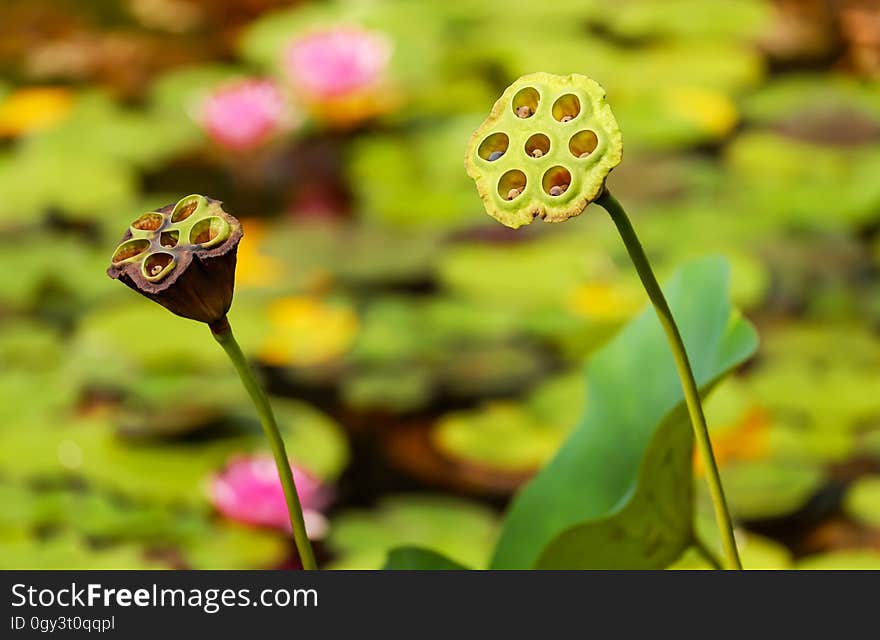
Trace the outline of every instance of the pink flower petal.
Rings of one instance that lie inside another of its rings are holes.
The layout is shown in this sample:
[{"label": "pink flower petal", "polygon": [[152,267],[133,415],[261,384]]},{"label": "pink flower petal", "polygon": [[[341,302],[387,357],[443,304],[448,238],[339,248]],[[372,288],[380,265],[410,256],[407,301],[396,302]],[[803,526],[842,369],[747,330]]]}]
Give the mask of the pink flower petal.
[{"label": "pink flower petal", "polygon": [[[289,518],[282,486],[273,457],[266,455],[233,459],[223,471],[212,479],[209,491],[211,502],[220,513],[233,520],[247,524],[290,530]],[[318,537],[326,531],[326,522],[320,512],[330,503],[331,492],[314,476],[304,469],[292,465],[297,490],[305,513],[309,514],[306,524],[310,537]]]},{"label": "pink flower petal", "polygon": [[337,98],[371,87],[383,76],[390,60],[392,49],[391,41],[385,35],[353,26],[348,26],[313,32],[295,40],[285,49],[284,60],[287,73],[298,89],[314,98]]},{"label": "pink flower petal", "polygon": [[285,115],[285,102],[281,93],[274,83],[268,80],[248,79],[224,85],[220,87],[207,97],[201,106],[199,121],[205,131],[216,143],[233,150],[250,150],[264,143],[279,131]]}]

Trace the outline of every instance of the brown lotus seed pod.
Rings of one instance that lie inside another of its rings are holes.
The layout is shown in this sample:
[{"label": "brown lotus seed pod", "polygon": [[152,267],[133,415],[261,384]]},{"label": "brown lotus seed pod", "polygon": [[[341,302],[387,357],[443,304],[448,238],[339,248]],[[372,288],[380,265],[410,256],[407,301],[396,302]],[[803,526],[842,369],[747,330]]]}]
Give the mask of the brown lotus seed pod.
[{"label": "brown lotus seed pod", "polygon": [[181,316],[210,324],[218,323],[223,320],[232,303],[237,250],[243,232],[238,220],[223,210],[220,202],[200,195],[191,195],[139,218],[129,227],[113,255],[108,275]]}]

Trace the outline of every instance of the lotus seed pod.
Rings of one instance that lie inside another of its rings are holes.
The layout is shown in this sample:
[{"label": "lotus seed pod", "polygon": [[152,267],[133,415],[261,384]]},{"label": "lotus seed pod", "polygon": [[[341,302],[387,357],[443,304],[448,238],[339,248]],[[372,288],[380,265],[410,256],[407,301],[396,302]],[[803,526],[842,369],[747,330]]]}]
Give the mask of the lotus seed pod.
[{"label": "lotus seed pod", "polygon": [[223,210],[220,202],[200,195],[190,195],[173,204],[143,215],[132,222],[113,254],[107,274],[178,315],[210,324],[223,320],[232,303],[237,250],[242,234],[241,226],[238,220]]},{"label": "lotus seed pod", "polygon": [[603,193],[606,177],[621,160],[622,142],[620,131],[601,86],[583,75],[558,76],[546,73],[535,73],[520,78],[505,90],[486,119],[473,135],[467,148],[465,164],[468,173],[475,181],[486,212],[507,226],[517,228],[539,217],[548,222],[561,222],[579,214]]}]

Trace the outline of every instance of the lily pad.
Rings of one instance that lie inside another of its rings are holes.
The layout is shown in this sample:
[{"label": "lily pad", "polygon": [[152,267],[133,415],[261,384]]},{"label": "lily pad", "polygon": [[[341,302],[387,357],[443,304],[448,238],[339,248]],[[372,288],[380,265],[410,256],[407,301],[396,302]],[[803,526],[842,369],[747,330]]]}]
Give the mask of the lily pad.
[{"label": "lily pad", "polygon": [[402,495],[385,498],[377,507],[367,511],[345,511],[333,519],[327,545],[337,555],[328,568],[339,569],[377,569],[382,567],[388,552],[392,549],[403,546],[417,546],[427,548],[465,566],[484,569],[497,533],[497,523],[494,514],[484,507],[454,497],[419,495]]},{"label": "lily pad", "polygon": [[803,570],[880,570],[880,551],[867,550],[840,550],[807,557],[798,562],[795,568]]},{"label": "lily pad", "polygon": [[541,385],[527,397],[523,404],[506,401],[491,402],[477,409],[446,414],[438,422],[432,434],[433,443],[449,457],[482,466],[515,472],[532,471],[539,468],[554,455],[583,411],[585,391],[580,373],[558,377]]},{"label": "lily pad", "polygon": [[756,520],[783,516],[797,511],[814,495],[824,482],[826,476],[819,467],[773,460],[754,461],[733,463],[722,469],[722,477],[730,506],[735,516],[747,520]]},{"label": "lily pad", "polygon": [[143,550],[135,545],[117,545],[107,548],[92,547],[86,540],[74,535],[66,535],[45,540],[28,539],[9,541],[0,541],[0,568],[7,570],[16,569],[39,570],[110,570],[170,568],[162,566],[161,562],[153,562],[146,558]]},{"label": "lily pad", "polygon": [[844,507],[848,515],[857,521],[873,527],[880,527],[880,475],[862,477],[854,483],[847,492],[844,503]]},{"label": "lily pad", "polygon": [[348,177],[359,203],[363,218],[373,223],[415,227],[447,229],[471,224],[476,206],[469,180],[461,168],[461,140],[466,139],[479,122],[476,118],[467,117],[453,120],[426,130],[406,134],[402,137],[389,135],[376,136],[356,141],[351,151]]}]

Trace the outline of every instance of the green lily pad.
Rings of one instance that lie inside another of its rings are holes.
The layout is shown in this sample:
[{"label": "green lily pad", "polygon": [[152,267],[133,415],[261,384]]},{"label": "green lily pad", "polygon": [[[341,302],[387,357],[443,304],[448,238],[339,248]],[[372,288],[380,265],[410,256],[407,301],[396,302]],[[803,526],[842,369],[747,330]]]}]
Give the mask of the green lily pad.
[{"label": "green lily pad", "polygon": [[485,568],[497,530],[496,518],[492,512],[479,505],[448,496],[402,495],[385,498],[377,507],[367,511],[354,510],[341,513],[332,520],[327,545],[336,554],[328,569],[377,569],[382,567],[388,551],[403,546],[417,546],[427,548],[465,566]]},{"label": "green lily pad", "polygon": [[825,476],[821,468],[773,460],[759,460],[755,461],[731,463],[722,469],[722,477],[729,504],[734,514],[741,519],[754,520],[783,516],[797,511],[814,495],[824,482]]},{"label": "green lily pad", "polygon": [[26,369],[32,371],[44,371],[53,369],[60,364],[63,351],[59,333],[51,327],[33,322],[27,322],[23,320],[14,320],[0,323],[0,370],[9,371]]},{"label": "green lily pad", "polygon": [[16,278],[3,278],[0,284],[0,307],[33,312],[52,319],[68,319],[80,313],[83,308],[103,298],[112,297],[116,292],[108,279],[96,278],[106,267],[107,257],[102,252],[68,234],[42,232],[8,236],[0,244],[0,269],[5,273],[16,273]]},{"label": "green lily pad", "polygon": [[839,74],[823,74],[819,75],[803,74],[787,74],[776,80],[766,84],[743,99],[743,109],[748,119],[763,123],[769,123],[782,120],[806,111],[819,111],[830,112],[842,110],[860,111],[880,120],[880,91],[874,83],[863,82],[853,77]]},{"label": "green lily pad", "polygon": [[[652,308],[646,310],[593,358],[587,373],[589,402],[583,419],[556,456],[515,499],[507,515],[491,567],[495,568],[661,568],[675,560],[692,539],[692,435],[672,357]],[[687,264],[664,289],[687,345],[698,383],[705,389],[756,349],[755,331],[732,310],[728,299],[728,275],[725,263],[715,258]]]},{"label": "green lily pad", "polygon": [[161,562],[153,562],[146,558],[143,550],[135,545],[116,545],[109,547],[93,547],[86,540],[74,535],[65,535],[47,540],[28,539],[9,541],[0,541],[0,568],[7,570],[15,569],[38,570],[101,570],[152,569],[163,568]]},{"label": "green lily pad", "polygon": [[848,515],[857,521],[873,527],[880,527],[880,475],[862,477],[854,483],[847,492],[844,503],[844,508]]},{"label": "green lily pad", "polygon": [[479,122],[477,118],[467,117],[448,121],[425,130],[396,136],[384,135],[361,139],[353,143],[348,169],[348,178],[358,200],[363,219],[375,224],[380,224],[443,229],[472,224],[475,203],[470,182],[461,167],[462,157],[461,140],[466,139]]},{"label": "green lily pad", "polygon": [[450,413],[440,418],[431,436],[435,445],[448,456],[483,466],[498,468],[507,471],[530,471],[539,468],[554,455],[583,411],[585,391],[582,376],[579,372],[549,380],[530,393],[523,404],[506,401],[492,402],[473,410]]},{"label": "green lily pad", "polygon": [[[73,490],[61,487],[35,490],[0,483],[0,495],[6,507],[0,519],[0,539],[24,543],[21,568],[66,568],[72,565],[55,555],[55,546],[74,547],[74,567],[88,569],[103,568],[119,562],[119,568],[139,568],[148,564],[144,556],[148,550],[162,550],[168,558],[177,556],[190,569],[233,569],[270,568],[277,566],[287,557],[289,550],[286,536],[277,532],[247,528],[238,525],[208,521],[206,510],[192,511],[160,505],[126,502],[87,490]],[[47,528],[60,533],[60,540],[52,539],[29,546],[30,532]],[[75,544],[79,538],[89,543]]]},{"label": "green lily pad", "polygon": [[603,0],[600,4],[602,11],[597,12],[597,18],[612,31],[622,37],[633,38],[663,37],[672,39],[689,38],[726,38],[749,39],[756,38],[767,25],[771,16],[765,3],[755,0],[706,4],[699,0],[672,0],[660,4],[652,2],[630,2],[621,4],[612,0]]},{"label": "green lily pad", "polygon": [[[792,568],[792,554],[786,547],[772,540],[751,532],[737,531],[737,544],[743,568],[747,570],[786,570]],[[694,549],[689,549],[673,564],[668,568],[675,570],[705,570],[715,568]]]},{"label": "green lily pad", "polygon": [[[81,318],[72,348],[79,356],[92,360],[100,358],[114,364],[121,361],[132,367],[160,372],[173,367],[178,371],[207,371],[226,370],[232,367],[226,355],[213,339],[206,325],[177,317],[155,303],[129,291],[124,302],[95,309]],[[233,306],[229,319],[245,353],[254,353],[266,332],[267,322],[263,308],[242,304]],[[95,371],[96,378],[104,379],[100,371]]]},{"label": "green lily pad", "polygon": [[408,366],[362,371],[346,376],[342,383],[341,393],[346,406],[363,409],[390,409],[400,412],[412,411],[428,404],[434,396],[433,376],[428,367]]},{"label": "green lily pad", "polygon": [[603,283],[633,282],[634,275],[629,271],[622,271],[609,261],[602,242],[585,234],[578,219],[573,233],[548,235],[536,241],[507,245],[491,245],[463,244],[452,247],[444,255],[439,266],[439,279],[454,294],[489,307],[513,310],[519,313],[550,307],[557,313],[566,306],[579,287],[600,275]]},{"label": "green lily pad", "polygon": [[849,148],[831,148],[794,140],[764,131],[739,135],[728,150],[726,157],[730,191],[742,200],[742,206],[779,225],[809,226],[820,229],[844,229],[871,219],[880,201],[880,184],[876,179],[880,166],[880,146]]},{"label": "green lily pad", "polygon": [[[31,420],[21,417],[4,424],[0,432],[0,473],[12,478],[51,477],[80,477],[102,489],[113,491],[132,499],[159,503],[197,506],[206,504],[205,486],[212,475],[222,469],[231,457],[268,449],[254,412],[249,411],[243,415],[231,416],[228,436],[202,441],[133,441],[120,438],[108,419],[67,419],[59,425],[44,419]],[[348,459],[348,446],[341,429],[323,414],[303,404],[291,400],[275,399],[272,404],[292,459],[324,479],[331,480],[341,472]]]},{"label": "green lily pad", "polygon": [[[869,423],[877,414],[876,403],[869,392],[871,375],[880,364],[880,348],[873,336],[862,328],[845,323],[837,326],[825,323],[790,325],[768,331],[764,352],[764,365],[755,371],[747,382],[756,400],[774,414],[774,421],[780,426],[776,431],[779,453],[810,459],[842,460],[854,450],[856,433],[860,426]],[[818,393],[804,393],[804,389],[818,389]],[[828,344],[836,345],[830,350]]]},{"label": "green lily pad", "polygon": [[448,414],[441,419],[432,434],[432,440],[439,449],[451,457],[494,468],[516,471],[537,469],[556,452],[568,433],[569,428],[540,422],[517,404],[497,401],[478,410]]},{"label": "green lily pad", "polygon": [[839,550],[807,557],[800,560],[794,568],[804,570],[880,570],[880,552],[869,550]]},{"label": "green lily pad", "polygon": [[290,551],[288,537],[275,532],[243,527],[232,524],[219,524],[204,531],[202,535],[190,538],[182,547],[182,555],[188,568],[218,570],[271,569],[279,567],[288,556]]}]

